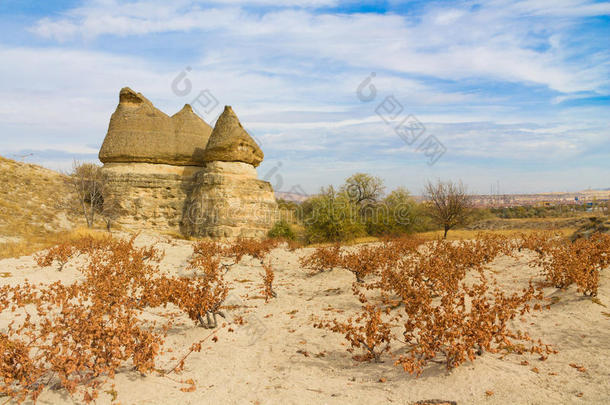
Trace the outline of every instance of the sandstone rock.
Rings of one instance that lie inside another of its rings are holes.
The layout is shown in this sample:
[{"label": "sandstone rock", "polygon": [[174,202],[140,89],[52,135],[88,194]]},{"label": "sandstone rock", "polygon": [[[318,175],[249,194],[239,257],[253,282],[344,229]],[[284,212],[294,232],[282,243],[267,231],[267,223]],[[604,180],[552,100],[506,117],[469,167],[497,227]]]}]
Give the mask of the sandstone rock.
[{"label": "sandstone rock", "polygon": [[175,138],[176,142],[183,142],[187,145],[192,145],[192,163],[200,164],[204,162],[204,155],[206,147],[212,131],[212,127],[192,111],[192,107],[186,103],[182,110],[175,114],[171,118],[175,133]]},{"label": "sandstone rock", "polygon": [[135,92],[129,88],[123,88],[120,93],[119,103],[111,118],[107,134],[99,154],[99,158],[103,163],[122,162],[138,162],[180,165],[191,165],[200,166],[204,164],[203,157],[207,142],[211,133],[210,126],[194,114],[188,105],[171,118],[153,106],[153,104],[141,94]]},{"label": "sandstone rock", "polygon": [[228,162],[241,162],[248,163],[254,166],[258,166],[263,159],[264,155],[260,148],[245,130],[230,106],[225,106],[225,109],[218,119],[209,139],[205,155],[205,162],[221,161]]},{"label": "sandstone rock", "polygon": [[186,200],[192,191],[194,174],[200,171],[202,167],[143,163],[106,163],[102,168],[108,180],[108,185],[106,193],[116,196],[119,203],[118,216],[115,221],[124,227],[136,229],[152,228],[156,230],[177,232],[180,226]]},{"label": "sandstone rock", "polygon": [[218,162],[208,163],[205,168],[194,175],[192,192],[186,202],[181,229],[182,233],[188,236],[192,236],[231,239],[239,237],[252,238],[264,238],[274,222],[278,220],[278,210],[271,184],[256,178],[256,171],[252,165],[241,162]]},{"label": "sandstone rock", "polygon": [[277,203],[270,183],[258,180],[255,167],[263,160],[263,153],[243,128],[230,107],[226,107],[213,129],[194,113],[189,105],[171,117],[156,109],[148,99],[128,88],[120,91],[120,102],[110,121],[108,132],[99,154],[108,183],[104,198],[117,204],[115,222],[126,228],[179,232],[191,236],[206,236],[215,238],[264,237],[277,219]]}]

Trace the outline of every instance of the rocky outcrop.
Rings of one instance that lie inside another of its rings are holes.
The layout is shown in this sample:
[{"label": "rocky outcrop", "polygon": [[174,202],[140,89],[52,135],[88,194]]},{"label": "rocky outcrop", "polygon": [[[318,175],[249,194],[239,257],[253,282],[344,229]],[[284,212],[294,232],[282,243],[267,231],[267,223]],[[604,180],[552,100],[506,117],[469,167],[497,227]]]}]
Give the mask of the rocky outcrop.
[{"label": "rocky outcrop", "polygon": [[206,236],[218,238],[249,237],[264,237],[276,218],[277,206],[271,184],[257,179],[256,167],[263,160],[263,152],[244,129],[232,109],[227,106],[213,129],[192,111],[189,105],[170,117],[156,108],[143,95],[125,87],[120,93],[118,106],[111,118],[107,134],[99,154],[108,180],[107,196],[118,202],[116,222],[128,228],[181,232],[190,236]]},{"label": "rocky outcrop", "polygon": [[258,179],[255,167],[263,160],[263,153],[255,142],[243,128],[231,107],[227,106],[219,118],[210,137],[205,156],[206,163],[205,168],[194,176],[192,193],[186,203],[182,230],[186,235],[205,236],[216,238],[257,237],[264,237],[277,218],[277,206],[271,184]]},{"label": "rocky outcrop", "polygon": [[226,106],[223,112],[219,117],[210,137],[205,154],[205,162],[221,161],[228,162],[242,162],[250,164],[255,167],[259,165],[264,157],[263,153],[256,143],[245,130],[230,106]]},{"label": "rocky outcrop", "polygon": [[180,112],[171,117],[154,107],[152,103],[141,94],[135,92],[129,88],[123,88],[120,92],[119,103],[111,118],[107,134],[99,153],[99,159],[104,163],[133,163],[137,162],[189,166],[202,166],[204,162],[204,152],[211,133],[213,129],[194,113],[189,105],[185,106]]},{"label": "rocky outcrop", "polygon": [[270,183],[257,179],[256,171],[253,165],[242,162],[212,162],[206,165],[205,169],[195,174],[192,182],[193,188],[185,206],[182,227],[182,233],[189,236],[220,238],[255,237],[265,237],[268,231],[277,219],[277,206],[272,188]]},{"label": "rocky outcrop", "polygon": [[106,163],[103,169],[108,179],[107,194],[116,196],[115,200],[118,205],[116,222],[127,228],[138,229],[152,229],[171,232],[179,232],[185,203],[192,190],[194,175],[203,168],[196,166],[177,166],[162,164],[140,163]]}]

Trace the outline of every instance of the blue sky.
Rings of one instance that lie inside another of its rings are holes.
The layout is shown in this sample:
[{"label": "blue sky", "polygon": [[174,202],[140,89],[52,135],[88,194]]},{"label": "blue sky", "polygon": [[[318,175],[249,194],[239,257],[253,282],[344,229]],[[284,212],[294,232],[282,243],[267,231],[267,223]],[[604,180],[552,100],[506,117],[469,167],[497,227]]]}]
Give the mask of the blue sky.
[{"label": "blue sky", "polygon": [[[258,173],[284,192],[296,187],[310,193],[327,184],[340,184],[353,172],[368,172],[384,178],[389,189],[403,185],[417,195],[427,179],[462,179],[472,191],[484,193],[499,182],[501,192],[560,191],[610,187],[610,3],[585,0],[340,2],[335,0],[241,1],[230,0],[124,1],[117,0],[28,2],[20,0],[0,0],[0,154],[56,169],[68,169],[73,159],[95,160],[121,87],[127,86],[142,93],[164,112],[172,115],[188,102],[212,125],[225,104],[232,105],[247,130],[259,141],[266,157]],[[409,145],[395,131],[403,121],[421,123],[423,133]],[[207,112],[195,99],[204,91],[219,102]],[[431,139],[438,149],[425,149]],[[371,85],[375,90],[375,98],[368,97]]]}]

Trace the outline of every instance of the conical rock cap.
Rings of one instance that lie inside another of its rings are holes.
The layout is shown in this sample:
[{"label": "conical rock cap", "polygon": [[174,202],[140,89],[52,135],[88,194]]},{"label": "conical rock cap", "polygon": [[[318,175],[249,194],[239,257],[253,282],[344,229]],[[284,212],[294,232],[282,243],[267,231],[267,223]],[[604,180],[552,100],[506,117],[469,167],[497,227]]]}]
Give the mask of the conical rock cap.
[{"label": "conical rock cap", "polygon": [[190,148],[187,153],[192,152],[192,160],[198,165],[204,163],[204,153],[213,128],[197,115],[189,104],[186,104],[178,113],[174,114],[171,118],[174,129],[176,142],[182,143],[185,147]]},{"label": "conical rock cap", "polygon": [[225,109],[218,119],[208,142],[205,155],[206,162],[220,161],[235,162],[243,162],[248,163],[256,167],[262,161],[264,156],[262,151],[253,139],[245,130],[242,126],[239,120],[230,106],[225,106]]}]

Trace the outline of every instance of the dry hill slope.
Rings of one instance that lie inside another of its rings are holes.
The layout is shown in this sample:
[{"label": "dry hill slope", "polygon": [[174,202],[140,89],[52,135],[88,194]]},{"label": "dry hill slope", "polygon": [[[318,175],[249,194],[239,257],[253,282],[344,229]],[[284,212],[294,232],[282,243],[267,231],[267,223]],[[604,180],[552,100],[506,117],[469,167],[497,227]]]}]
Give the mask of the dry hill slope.
[{"label": "dry hill slope", "polygon": [[32,249],[44,246],[46,241],[50,242],[58,234],[72,228],[79,219],[69,216],[58,208],[60,202],[70,197],[70,191],[64,180],[64,175],[36,165],[14,161],[0,156],[0,257],[12,256],[22,253],[26,253]]}]

